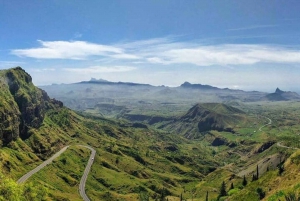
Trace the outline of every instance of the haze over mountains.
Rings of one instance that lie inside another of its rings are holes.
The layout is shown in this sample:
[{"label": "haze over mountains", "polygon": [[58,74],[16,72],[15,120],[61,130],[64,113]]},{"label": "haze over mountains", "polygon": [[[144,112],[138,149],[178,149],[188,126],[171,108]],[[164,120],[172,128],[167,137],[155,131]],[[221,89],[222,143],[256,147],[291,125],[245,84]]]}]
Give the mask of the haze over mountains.
[{"label": "haze over mountains", "polygon": [[[110,201],[115,200],[137,201],[146,197],[149,200],[166,200],[179,201],[181,197],[191,200],[206,200],[207,195],[211,200],[229,199],[233,201],[273,200],[284,199],[290,193],[296,194],[300,188],[299,179],[299,137],[300,129],[299,125],[300,105],[297,93],[285,92],[278,89],[273,93],[269,94],[261,92],[245,92],[240,90],[222,89],[206,85],[185,83],[178,87],[157,87],[149,85],[132,83],[113,83],[101,80],[67,85],[53,85],[43,87],[47,92],[32,85],[32,77],[20,67],[0,71],[0,143],[1,169],[5,179],[0,181],[0,193],[11,185],[1,185],[9,179],[16,180],[62,148],[70,144],[66,152],[29,179],[29,183],[19,186],[19,196],[29,198],[36,191],[43,200],[81,200],[78,185],[89,155],[89,150],[77,144],[86,145],[94,148],[96,152],[86,185],[87,196],[92,200]],[[60,95],[68,103],[77,105],[77,112],[67,109],[62,102],[48,96],[48,92]],[[16,192],[12,192],[0,195],[11,201]],[[226,195],[218,192],[224,180]]]},{"label": "haze over mountains", "polygon": [[[236,105],[242,102],[277,101],[295,101],[300,100],[300,96],[294,92],[285,92],[277,89],[275,93],[268,93],[256,91],[245,91],[236,89],[220,88],[208,85],[197,84],[193,84],[186,82],[177,87],[155,86],[147,84],[143,84],[127,82],[111,82],[106,80],[93,78],[89,81],[83,81],[79,83],[41,86],[50,96],[63,101],[67,107],[75,110],[82,111],[93,110],[94,113],[108,117],[124,117],[133,119],[136,114],[141,115],[155,107],[156,109],[166,107],[172,108],[177,111],[185,111],[192,107],[195,103],[205,103],[209,102],[220,103],[226,103],[232,105]],[[169,116],[169,114],[165,114],[164,116]]]},{"label": "haze over mountains", "polygon": [[154,1],[129,0],[125,1],[64,1],[54,0],[46,1],[2,0],[0,4],[0,167],[0,201],[254,201],[300,201],[300,23],[300,0],[276,0],[176,1],[172,0]]}]

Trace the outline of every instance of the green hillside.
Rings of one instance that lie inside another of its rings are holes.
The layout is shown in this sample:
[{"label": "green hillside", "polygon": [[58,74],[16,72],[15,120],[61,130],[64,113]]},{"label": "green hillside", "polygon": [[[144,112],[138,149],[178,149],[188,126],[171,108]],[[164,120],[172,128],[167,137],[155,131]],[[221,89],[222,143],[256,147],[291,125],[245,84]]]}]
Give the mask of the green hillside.
[{"label": "green hillside", "polygon": [[[132,123],[118,122],[101,118],[76,113],[62,106],[61,102],[48,98],[45,92],[33,86],[29,75],[20,68],[16,68],[0,72],[5,81],[7,74],[13,74],[11,81],[19,86],[18,90],[13,94],[6,82],[2,86],[7,95],[1,97],[1,103],[7,100],[11,102],[12,109],[3,105],[4,110],[10,109],[11,115],[15,115],[16,122],[8,122],[16,124],[14,129],[9,130],[8,134],[14,133],[15,137],[8,142],[5,137],[1,138],[3,144],[0,151],[2,171],[6,176],[16,180],[25,173],[33,168],[65,145],[87,144],[97,149],[97,155],[87,185],[87,194],[95,200],[100,200],[120,198],[128,200],[136,200],[140,193],[148,194],[153,198],[158,197],[163,189],[167,194],[179,197],[184,185],[198,180],[217,167],[218,163],[212,158],[210,151],[205,149],[201,150],[197,144],[187,146],[188,142],[178,136],[162,133],[144,128],[134,128]],[[86,158],[83,157],[88,151],[74,146],[55,162],[44,169],[37,175],[28,180],[36,185],[41,184],[49,189],[49,199],[57,200],[66,199],[72,200],[80,199],[78,191],[74,186],[79,183],[81,172],[85,165]],[[187,156],[191,150],[199,150],[203,156],[207,156],[204,160],[193,156]],[[44,109],[42,115],[38,112],[31,116],[23,113],[38,108]],[[16,101],[16,97],[26,97],[18,102],[23,104],[20,108]],[[11,117],[2,117],[4,121],[14,119]],[[40,125],[31,122],[39,118]],[[23,124],[26,128],[24,133],[21,129]],[[74,194],[73,199],[69,198],[70,194]],[[22,110],[26,105],[29,109]],[[46,169],[51,168],[48,174]],[[58,185],[63,187],[58,190]],[[55,175],[49,177],[50,173]],[[74,164],[69,167],[69,163]],[[51,177],[56,179],[52,181]]]},{"label": "green hillside", "polygon": [[177,133],[180,133],[187,137],[192,137],[199,136],[199,133],[206,132],[212,130],[234,132],[236,125],[243,125],[250,121],[245,113],[239,109],[220,103],[199,103],[194,106],[190,109],[189,109],[187,113],[179,117],[173,121],[169,122],[166,124],[159,127],[163,129],[171,130]]},{"label": "green hillside", "polygon": [[[91,151],[79,145],[89,145],[97,151],[86,185],[86,192],[91,200],[124,200],[128,201],[145,200],[160,200],[179,201],[181,196],[186,200],[205,200],[208,192],[209,201],[218,199],[221,185],[224,180],[227,194],[219,200],[259,200],[259,195],[264,195],[264,200],[285,200],[284,196],[290,193],[297,193],[299,189],[299,152],[294,153],[298,147],[300,128],[298,118],[300,102],[270,105],[258,103],[239,106],[239,109],[224,104],[210,103],[196,105],[183,115],[166,124],[171,119],[158,119],[156,123],[160,123],[165,126],[151,125],[120,120],[108,119],[86,113],[76,112],[64,107],[62,102],[49,98],[47,93],[34,86],[29,75],[21,67],[0,71],[1,80],[0,113],[1,122],[0,135],[1,144],[0,153],[1,179],[0,184],[0,200],[29,200],[37,194],[42,195],[35,200],[82,200],[77,187]],[[15,183],[20,177],[41,163],[66,145],[71,145],[63,154],[21,185]],[[255,181],[251,181],[259,167],[259,177]],[[244,175],[247,180],[247,185],[242,184]],[[282,172],[278,174],[278,167],[284,167]],[[269,125],[267,117],[273,120]],[[235,187],[230,190],[231,182]]]}]

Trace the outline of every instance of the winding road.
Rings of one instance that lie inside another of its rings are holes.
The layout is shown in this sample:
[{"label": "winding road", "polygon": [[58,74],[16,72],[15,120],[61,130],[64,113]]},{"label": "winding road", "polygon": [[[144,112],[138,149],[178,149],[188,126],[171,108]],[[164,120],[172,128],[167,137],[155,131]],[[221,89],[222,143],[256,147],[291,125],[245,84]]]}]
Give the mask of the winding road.
[{"label": "winding road", "polygon": [[39,171],[47,165],[51,163],[54,159],[61,155],[62,153],[66,151],[69,146],[66,146],[63,148],[47,160],[45,161],[34,169],[22,176],[22,177],[16,182],[20,184],[23,183],[30,177],[34,174]]},{"label": "winding road", "polygon": [[289,149],[293,149],[297,150],[300,148],[293,147],[289,147],[281,144],[281,142],[279,142],[278,141],[277,146]]},{"label": "winding road", "polygon": [[90,200],[86,194],[85,191],[85,186],[88,174],[89,174],[91,167],[93,163],[96,152],[94,149],[88,146],[78,145],[89,149],[90,149],[92,153],[91,154],[88,162],[85,169],[83,176],[81,178],[79,186],[79,190],[80,194],[84,201],[90,201]]},{"label": "winding road", "polygon": [[266,126],[269,125],[273,124],[272,123],[272,120],[270,118],[266,117],[269,121],[270,122],[264,125],[259,128],[259,131],[263,131],[261,129]]},{"label": "winding road", "polygon": [[[88,174],[89,174],[92,164],[93,164],[96,152],[94,149],[88,146],[82,145],[77,145],[79,146],[87,148],[91,150],[91,154],[87,164],[84,172],[81,178],[79,186],[79,190],[80,194],[84,201],[90,201],[90,200],[86,194],[85,191],[85,186]],[[47,160],[45,161],[34,169],[22,176],[22,177],[16,182],[20,184],[23,183],[34,174],[41,170],[43,168],[47,165],[51,163],[52,161],[58,157],[70,147],[71,146],[66,146],[60,150]]]},{"label": "winding road", "polygon": [[[273,157],[279,157],[275,155],[277,154],[273,154],[266,159],[267,158],[264,158],[259,161],[255,163],[255,162],[249,165],[248,168],[244,169],[237,173],[237,175],[241,177],[250,173],[254,172],[257,166],[258,165],[262,166],[262,165],[270,160],[272,161],[273,159],[273,162],[270,162],[274,164],[274,160],[276,160],[277,159]],[[281,144],[283,142],[277,142],[276,145],[283,148],[290,149],[299,150],[299,148],[286,146]],[[264,118],[266,118],[270,121],[266,124],[265,124],[259,128],[259,131],[263,131],[261,129],[264,127],[272,124],[272,120],[270,118],[266,117]],[[243,156],[236,152],[232,152],[238,154],[242,157]]]},{"label": "winding road", "polygon": [[[300,148],[286,146],[281,144],[281,142],[277,142],[276,146],[277,145],[279,147],[290,149],[294,149],[297,150]],[[269,125],[273,124],[272,123],[272,120],[270,118],[266,117],[264,118],[267,118],[269,121],[270,122],[264,125],[259,128],[259,131],[263,131],[261,129],[266,126]]]}]

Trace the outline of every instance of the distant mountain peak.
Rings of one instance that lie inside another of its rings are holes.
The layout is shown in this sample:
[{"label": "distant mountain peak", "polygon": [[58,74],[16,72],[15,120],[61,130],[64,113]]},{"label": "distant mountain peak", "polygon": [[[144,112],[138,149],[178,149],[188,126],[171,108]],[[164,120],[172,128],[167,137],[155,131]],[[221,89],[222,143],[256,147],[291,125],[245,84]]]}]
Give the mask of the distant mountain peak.
[{"label": "distant mountain peak", "polygon": [[188,86],[193,85],[189,82],[185,81],[182,85],[181,83],[182,88],[184,86]]},{"label": "distant mountain peak", "polygon": [[113,85],[119,85],[136,86],[153,86],[149,84],[136,83],[126,82],[115,82],[109,81],[102,79],[91,78],[89,81],[82,81],[74,84],[96,84]]},{"label": "distant mountain peak", "polygon": [[275,91],[275,93],[281,94],[285,92],[281,90],[277,87]]},{"label": "distant mountain peak", "polygon": [[103,79],[99,78],[101,79],[92,78],[91,77],[90,82],[110,82],[107,80]]},{"label": "distant mountain peak", "polygon": [[211,85],[194,84],[192,84],[186,81],[185,83],[184,81],[184,83],[180,85],[180,87],[189,88],[196,89],[211,90],[219,89],[219,88],[211,86]]},{"label": "distant mountain peak", "polygon": [[267,94],[265,97],[262,98],[270,101],[282,101],[295,100],[299,100],[300,98],[299,94],[298,94],[295,92],[287,91],[283,91],[281,90],[277,87],[274,93]]}]

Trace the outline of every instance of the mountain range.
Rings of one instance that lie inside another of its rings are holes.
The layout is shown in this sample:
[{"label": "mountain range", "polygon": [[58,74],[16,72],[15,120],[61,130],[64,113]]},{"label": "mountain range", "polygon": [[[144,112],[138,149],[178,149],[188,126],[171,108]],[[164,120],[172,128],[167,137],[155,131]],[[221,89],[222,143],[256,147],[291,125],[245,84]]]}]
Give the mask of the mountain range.
[{"label": "mountain range", "polygon": [[[100,116],[111,117],[116,118],[135,119],[139,116],[143,119],[151,119],[154,114],[149,113],[152,109],[162,111],[163,115],[158,116],[166,118],[170,116],[178,115],[191,108],[196,103],[223,103],[231,105],[238,105],[242,103],[247,103],[265,101],[298,101],[300,97],[296,92],[285,92],[278,89],[275,93],[268,93],[256,91],[247,91],[225,88],[223,89],[208,85],[185,83],[178,87],[154,86],[147,84],[116,82],[111,82],[104,80],[91,79],[91,80],[72,84],[68,84],[41,86],[50,96],[62,101],[69,108],[79,111],[91,112]],[[171,111],[178,111],[179,113],[174,113]]]},{"label": "mountain range", "polygon": [[284,91],[283,91],[278,88],[277,87],[274,93],[267,94],[263,99],[265,99],[271,101],[283,101],[296,100],[300,100],[300,96],[296,92]]},{"label": "mountain range", "polygon": [[[143,200],[206,200],[206,196],[211,200],[251,201],[256,200],[287,200],[288,196],[298,196],[300,156],[298,138],[299,129],[298,125],[299,105],[297,94],[276,89],[274,95],[257,92],[244,92],[239,90],[221,89],[208,86],[187,84],[175,88],[123,83],[108,84],[96,83],[82,83],[67,85],[48,86],[41,89],[33,85],[31,76],[19,67],[0,71],[0,177],[0,200],[15,200],[13,196],[20,192],[28,201],[41,194],[44,200],[81,200],[78,185],[91,151],[81,145],[93,147],[96,152],[86,185],[86,192],[90,200],[124,200],[128,201]],[[63,154],[31,177],[25,186],[13,182],[40,164],[62,148],[70,146]],[[50,97],[54,89],[71,103],[82,103],[82,107],[74,111],[66,107],[67,104]],[[220,94],[243,98],[246,102],[241,99],[221,101]],[[265,101],[248,102],[259,97],[270,98]],[[220,195],[219,191],[224,182],[226,195]],[[207,102],[210,100],[219,100],[219,102]],[[286,101],[277,101],[283,97]]]}]

